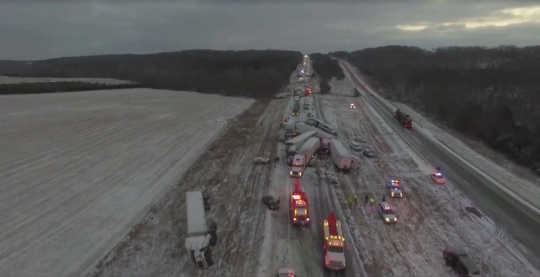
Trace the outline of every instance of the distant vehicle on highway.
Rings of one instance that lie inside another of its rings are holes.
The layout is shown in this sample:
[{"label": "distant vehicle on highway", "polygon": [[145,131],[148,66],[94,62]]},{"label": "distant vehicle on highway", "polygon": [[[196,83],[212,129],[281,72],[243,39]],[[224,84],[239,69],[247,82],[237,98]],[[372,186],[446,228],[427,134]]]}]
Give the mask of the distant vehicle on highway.
[{"label": "distant vehicle on highway", "polygon": [[446,182],[446,178],[440,172],[436,172],[436,173],[431,174],[431,179],[437,184],[445,184]]},{"label": "distant vehicle on highway", "polygon": [[353,149],[355,151],[361,152],[362,150],[362,149],[361,145],[357,142],[351,142],[351,149]]},{"label": "distant vehicle on highway", "polygon": [[278,277],[297,277],[296,272],[291,268],[283,268],[279,270],[277,275],[275,276]]},{"label": "distant vehicle on highway", "polygon": [[350,104],[350,109],[356,109],[356,105],[353,103]]},{"label": "distant vehicle on highway", "polygon": [[374,154],[373,151],[368,148],[365,148],[362,153],[365,157],[372,158],[374,158]]}]

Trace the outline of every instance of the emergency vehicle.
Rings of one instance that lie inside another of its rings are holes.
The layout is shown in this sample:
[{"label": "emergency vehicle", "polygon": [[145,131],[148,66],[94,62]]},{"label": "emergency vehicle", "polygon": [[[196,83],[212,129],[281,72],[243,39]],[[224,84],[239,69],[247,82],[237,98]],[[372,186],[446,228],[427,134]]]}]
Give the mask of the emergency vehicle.
[{"label": "emergency vehicle", "polygon": [[324,237],[325,269],[329,270],[340,271],[344,271],[346,267],[345,252],[345,239],[343,235],[342,225],[340,221],[336,219],[335,215],[332,211],[327,219],[323,221]]},{"label": "emergency vehicle", "polygon": [[355,109],[356,107],[357,106],[353,103],[350,104],[350,109]]},{"label": "emergency vehicle", "polygon": [[397,221],[397,217],[395,214],[394,209],[391,205],[386,202],[382,202],[380,203],[379,204],[379,212],[385,223],[396,223]]},{"label": "emergency vehicle", "polygon": [[445,184],[446,182],[446,180],[444,176],[439,171],[435,172],[437,173],[431,174],[431,179],[437,184]]},{"label": "emergency vehicle", "polygon": [[403,193],[401,189],[401,184],[400,186],[399,180],[390,180],[390,182],[386,184],[386,188],[390,191],[390,196],[392,197],[401,198],[403,197]]},{"label": "emergency vehicle", "polygon": [[283,268],[279,270],[277,275],[275,276],[278,277],[297,277],[296,272],[291,268]]},{"label": "emergency vehicle", "polygon": [[305,192],[301,189],[298,178],[295,181],[295,189],[291,195],[291,206],[290,204],[291,212],[292,224],[295,225],[304,225],[304,226],[309,224],[310,220],[308,213],[309,208],[308,199]]}]

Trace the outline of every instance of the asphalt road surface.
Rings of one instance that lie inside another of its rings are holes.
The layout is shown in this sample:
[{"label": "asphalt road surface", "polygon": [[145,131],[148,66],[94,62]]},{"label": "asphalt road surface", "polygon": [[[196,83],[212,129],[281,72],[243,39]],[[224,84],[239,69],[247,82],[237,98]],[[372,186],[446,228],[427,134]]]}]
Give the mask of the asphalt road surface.
[{"label": "asphalt road surface", "polygon": [[447,179],[461,188],[482,211],[491,216],[500,227],[509,231],[519,242],[528,247],[530,252],[525,254],[534,265],[539,266],[538,256],[540,258],[540,241],[537,236],[540,232],[540,222],[538,214],[500,189],[489,180],[465,164],[420,131],[414,129],[408,130],[401,126],[393,116],[395,110],[393,110],[382,102],[377,96],[371,96],[366,90],[362,90],[357,76],[349,70],[346,64],[342,63],[355,86],[362,92],[364,96],[372,105],[409,144],[429,163],[435,166],[439,166]]}]

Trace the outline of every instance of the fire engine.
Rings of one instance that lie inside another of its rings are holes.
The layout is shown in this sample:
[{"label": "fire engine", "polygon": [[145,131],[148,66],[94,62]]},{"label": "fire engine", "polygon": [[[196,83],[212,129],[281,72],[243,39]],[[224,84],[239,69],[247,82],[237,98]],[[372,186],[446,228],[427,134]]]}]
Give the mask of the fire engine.
[{"label": "fire engine", "polygon": [[291,196],[291,203],[292,225],[309,225],[310,219],[308,213],[309,208],[308,199],[305,192],[301,189],[298,178],[295,181],[295,189]]},{"label": "fire engine", "polygon": [[340,221],[336,219],[335,215],[332,211],[327,219],[324,220],[324,241],[325,263],[325,269],[338,271],[342,271],[346,269],[345,256],[345,239],[343,235],[342,226]]}]

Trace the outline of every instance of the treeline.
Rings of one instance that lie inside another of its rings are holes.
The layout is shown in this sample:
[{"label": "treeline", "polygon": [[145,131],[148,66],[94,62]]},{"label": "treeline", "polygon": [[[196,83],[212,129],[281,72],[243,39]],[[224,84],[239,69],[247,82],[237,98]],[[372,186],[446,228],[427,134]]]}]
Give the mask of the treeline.
[{"label": "treeline", "polygon": [[312,62],[313,69],[316,73],[319,78],[320,86],[320,93],[324,94],[329,92],[331,88],[328,82],[334,77],[339,80],[346,78],[342,70],[339,65],[339,62],[327,55],[319,53],[310,54],[310,58]]},{"label": "treeline", "polygon": [[288,84],[290,75],[301,61],[302,56],[301,52],[273,50],[258,51],[254,50],[240,51],[188,50],[189,51],[174,52],[145,55],[110,55],[75,57],[62,58],[28,62],[0,61],[0,75],[4,75],[16,77],[50,77],[73,78],[109,78],[133,81],[150,88],[201,92],[206,93],[257,98],[269,98],[276,94],[280,89]]},{"label": "treeline", "polygon": [[102,90],[122,89],[133,88],[138,88],[143,87],[139,84],[132,84],[128,83],[120,84],[111,84],[91,83],[75,81],[77,82],[39,82],[33,83],[11,84],[0,84],[0,95],[30,94],[50,93],[79,91]]},{"label": "treeline", "polygon": [[414,47],[398,46],[387,46],[361,50],[344,55],[339,51],[340,58],[345,58],[351,62],[365,74],[378,82],[382,94],[387,98],[412,105],[414,108],[425,112],[467,135],[483,141],[493,148],[508,155],[521,164],[529,167],[540,173],[540,123],[538,119],[540,115],[540,52],[540,45],[520,48],[513,46],[503,46],[495,48],[473,47],[456,47],[440,48],[430,51]]}]

